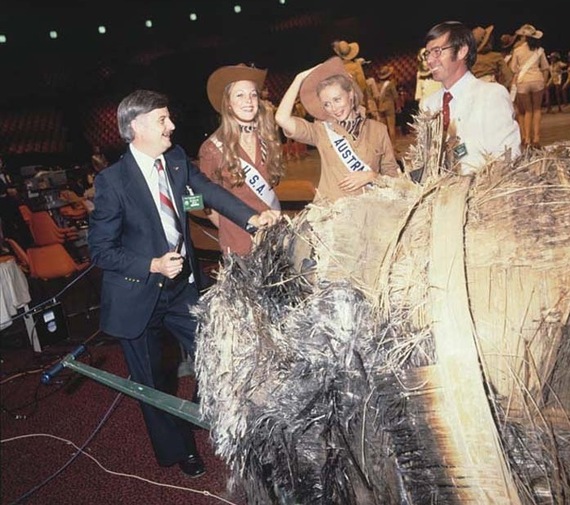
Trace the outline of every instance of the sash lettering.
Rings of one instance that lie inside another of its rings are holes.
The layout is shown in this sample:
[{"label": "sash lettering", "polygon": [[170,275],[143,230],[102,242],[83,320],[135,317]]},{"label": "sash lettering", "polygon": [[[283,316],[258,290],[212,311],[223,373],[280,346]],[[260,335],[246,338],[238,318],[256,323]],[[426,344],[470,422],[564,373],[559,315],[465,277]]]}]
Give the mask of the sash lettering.
[{"label": "sash lettering", "polygon": [[[245,175],[245,181],[249,188],[269,207],[274,210],[281,210],[280,203],[275,192],[256,168],[240,158],[240,163]],[[214,136],[210,138],[214,144],[221,151],[223,146],[217,137]]]},{"label": "sash lettering", "polygon": [[372,169],[368,165],[363,162],[353,150],[347,139],[335,132],[331,127],[329,123],[325,122],[324,125],[332,145],[337,154],[348,170],[352,172],[361,171],[371,171]]}]

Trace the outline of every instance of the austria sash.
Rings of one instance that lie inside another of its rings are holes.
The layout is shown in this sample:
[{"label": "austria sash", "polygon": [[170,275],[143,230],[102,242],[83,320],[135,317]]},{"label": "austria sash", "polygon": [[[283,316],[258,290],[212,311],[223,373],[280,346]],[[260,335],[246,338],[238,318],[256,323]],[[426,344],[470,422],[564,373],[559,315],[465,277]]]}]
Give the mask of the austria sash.
[{"label": "austria sash", "polygon": [[[280,203],[275,192],[258,170],[252,165],[241,158],[239,158],[241,166],[245,175],[245,182],[252,191],[269,207],[274,210],[281,210]],[[211,139],[215,146],[222,152],[222,144],[216,136],[212,136]]]},{"label": "austria sash", "polygon": [[345,138],[334,131],[328,122],[325,122],[325,127],[333,148],[347,169],[352,172],[363,171],[370,171],[373,170],[359,158],[346,138]]}]

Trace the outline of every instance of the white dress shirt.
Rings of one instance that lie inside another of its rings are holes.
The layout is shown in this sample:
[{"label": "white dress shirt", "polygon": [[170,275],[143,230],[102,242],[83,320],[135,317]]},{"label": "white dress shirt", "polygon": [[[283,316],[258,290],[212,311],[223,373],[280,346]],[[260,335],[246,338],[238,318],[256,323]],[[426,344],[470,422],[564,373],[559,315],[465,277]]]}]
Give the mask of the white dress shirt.
[{"label": "white dress shirt", "polygon": [[449,131],[454,131],[459,138],[459,144],[464,143],[468,153],[460,159],[459,174],[466,175],[478,172],[486,163],[502,156],[510,149],[511,160],[520,155],[521,136],[518,124],[515,119],[515,112],[507,89],[501,84],[483,81],[468,72],[448,90],[442,89],[433,93],[420,102],[420,109],[434,113],[441,110],[444,91],[449,91],[453,96],[450,105],[450,126]]}]

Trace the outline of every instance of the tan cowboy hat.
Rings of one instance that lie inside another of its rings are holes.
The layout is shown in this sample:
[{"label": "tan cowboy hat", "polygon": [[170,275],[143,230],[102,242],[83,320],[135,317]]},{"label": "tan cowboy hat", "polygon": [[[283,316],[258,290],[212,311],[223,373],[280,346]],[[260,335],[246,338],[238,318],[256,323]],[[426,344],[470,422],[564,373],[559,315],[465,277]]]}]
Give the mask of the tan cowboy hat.
[{"label": "tan cowboy hat", "polygon": [[267,73],[267,69],[258,69],[254,67],[242,64],[220,67],[211,74],[207,82],[207,94],[212,107],[219,113],[221,113],[221,108],[223,93],[227,85],[233,82],[245,80],[252,81],[256,84],[258,90],[263,89],[264,84]]},{"label": "tan cowboy hat", "polygon": [[477,46],[477,51],[480,51],[487,43],[489,39],[494,28],[494,25],[491,25],[485,28],[479,26],[473,29],[472,32],[474,36]]},{"label": "tan cowboy hat", "polygon": [[510,48],[514,43],[517,37],[516,35],[507,34],[503,34],[500,38],[501,48],[504,49]]},{"label": "tan cowboy hat", "polygon": [[392,66],[384,66],[380,68],[378,78],[381,80],[385,80],[392,76],[394,69]]},{"label": "tan cowboy hat", "polygon": [[334,56],[315,68],[303,81],[299,92],[299,96],[302,104],[307,112],[316,119],[324,120],[328,117],[322,106],[321,102],[317,94],[317,87],[320,82],[334,75],[344,75],[350,78],[353,83],[353,88],[356,94],[358,104],[362,103],[362,92],[357,84],[346,70],[343,62],[341,58]]},{"label": "tan cowboy hat", "polygon": [[341,41],[334,41],[332,45],[334,52],[341,58],[345,60],[351,60],[355,58],[358,54],[359,50],[359,44],[355,42],[349,43],[343,40]]},{"label": "tan cowboy hat", "polygon": [[533,25],[527,24],[525,24],[515,32],[518,35],[520,35],[533,38],[538,39],[542,38],[543,34],[543,32],[539,30],[537,30]]}]

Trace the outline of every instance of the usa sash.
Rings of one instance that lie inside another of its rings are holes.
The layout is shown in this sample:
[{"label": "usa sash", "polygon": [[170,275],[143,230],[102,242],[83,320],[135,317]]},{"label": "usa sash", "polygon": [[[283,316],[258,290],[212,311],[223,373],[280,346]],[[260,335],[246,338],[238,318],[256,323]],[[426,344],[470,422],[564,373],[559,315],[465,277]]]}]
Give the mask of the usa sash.
[{"label": "usa sash", "polygon": [[[273,189],[257,169],[240,157],[240,163],[245,175],[245,182],[252,191],[269,207],[274,210],[281,210],[280,203],[276,194]],[[214,135],[211,139],[215,146],[222,152],[222,142]]]}]

